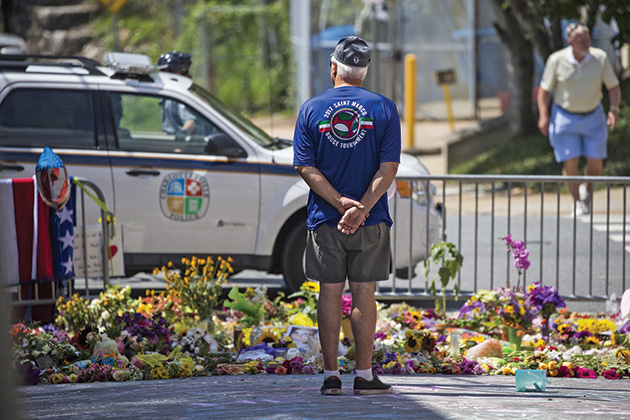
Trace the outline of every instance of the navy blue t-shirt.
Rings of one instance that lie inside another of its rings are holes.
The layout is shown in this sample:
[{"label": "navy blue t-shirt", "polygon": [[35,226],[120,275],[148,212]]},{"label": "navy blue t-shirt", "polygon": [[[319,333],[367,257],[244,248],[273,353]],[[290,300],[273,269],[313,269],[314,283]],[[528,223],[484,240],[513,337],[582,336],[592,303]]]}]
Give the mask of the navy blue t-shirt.
[{"label": "navy blue t-shirt", "polygon": [[[305,102],[300,109],[294,134],[294,166],[313,166],[320,170],[330,183],[341,195],[357,200],[361,199],[382,162],[400,162],[401,146],[400,120],[396,106],[392,101],[385,97],[360,87],[350,86],[329,89]],[[314,230],[323,223],[336,226],[342,215],[321,197],[311,191],[309,195],[307,209],[308,213],[307,226],[308,230]],[[385,193],[373,207],[365,224],[367,226],[385,222],[390,228],[393,222],[389,214],[387,197]]]}]

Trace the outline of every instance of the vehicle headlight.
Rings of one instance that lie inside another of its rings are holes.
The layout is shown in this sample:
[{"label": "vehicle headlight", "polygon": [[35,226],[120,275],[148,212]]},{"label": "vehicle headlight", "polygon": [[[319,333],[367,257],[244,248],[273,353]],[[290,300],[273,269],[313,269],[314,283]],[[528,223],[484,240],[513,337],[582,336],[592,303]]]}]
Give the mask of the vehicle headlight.
[{"label": "vehicle headlight", "polygon": [[415,201],[422,206],[427,206],[427,201],[426,186],[429,185],[429,192],[431,199],[435,193],[435,186],[427,181],[419,180],[414,180],[410,181],[406,180],[400,180],[396,181],[397,189],[399,193],[402,198],[411,198]]}]

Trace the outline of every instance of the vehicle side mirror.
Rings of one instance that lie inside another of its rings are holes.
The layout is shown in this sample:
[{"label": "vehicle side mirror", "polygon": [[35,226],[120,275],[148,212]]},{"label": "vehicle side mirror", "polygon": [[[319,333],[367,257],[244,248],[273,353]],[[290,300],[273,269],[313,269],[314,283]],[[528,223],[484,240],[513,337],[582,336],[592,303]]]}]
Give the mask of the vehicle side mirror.
[{"label": "vehicle side mirror", "polygon": [[241,146],[225,133],[218,133],[207,136],[208,142],[205,148],[205,153],[209,155],[224,156],[230,158],[238,158],[247,157],[247,153]]}]

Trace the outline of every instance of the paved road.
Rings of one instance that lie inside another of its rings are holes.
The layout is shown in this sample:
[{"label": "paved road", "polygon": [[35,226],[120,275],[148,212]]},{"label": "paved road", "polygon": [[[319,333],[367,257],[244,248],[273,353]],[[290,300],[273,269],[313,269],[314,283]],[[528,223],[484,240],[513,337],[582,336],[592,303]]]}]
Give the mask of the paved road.
[{"label": "paved road", "polygon": [[613,381],[602,379],[552,379],[545,392],[515,392],[515,377],[489,376],[414,375],[410,376],[385,376],[383,380],[395,386],[391,395],[367,396],[353,396],[352,388],[353,375],[342,377],[344,387],[343,396],[323,396],[318,392],[323,379],[322,375],[289,375],[281,376],[261,374],[257,375],[221,376],[136,382],[45,385],[22,387],[17,390],[17,400],[24,419],[200,419],[328,419],[514,419],[630,419],[630,388],[627,380]]}]

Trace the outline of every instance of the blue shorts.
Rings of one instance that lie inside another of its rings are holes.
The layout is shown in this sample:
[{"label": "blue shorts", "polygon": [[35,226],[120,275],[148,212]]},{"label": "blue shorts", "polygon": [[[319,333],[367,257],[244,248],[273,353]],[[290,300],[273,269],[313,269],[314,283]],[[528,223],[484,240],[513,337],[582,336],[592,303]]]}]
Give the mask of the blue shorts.
[{"label": "blue shorts", "polygon": [[608,131],[605,114],[601,103],[594,111],[584,115],[570,113],[553,104],[549,127],[549,141],[554,150],[555,159],[558,163],[582,156],[594,159],[604,159],[608,156],[606,146]]}]

